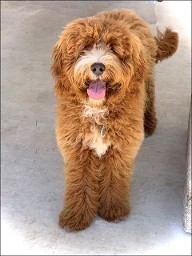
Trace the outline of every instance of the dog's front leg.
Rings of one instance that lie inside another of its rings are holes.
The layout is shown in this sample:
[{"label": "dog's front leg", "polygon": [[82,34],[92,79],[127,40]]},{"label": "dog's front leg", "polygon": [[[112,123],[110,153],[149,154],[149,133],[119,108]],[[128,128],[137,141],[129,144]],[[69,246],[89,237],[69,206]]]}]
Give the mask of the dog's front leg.
[{"label": "dog's front leg", "polygon": [[101,163],[100,178],[99,186],[100,192],[100,205],[98,213],[101,217],[108,221],[112,221],[116,222],[126,218],[129,214],[130,210],[129,201],[129,195],[131,179],[133,166],[133,160],[128,160],[128,158],[118,151],[111,147],[103,158]]},{"label": "dog's front leg", "polygon": [[92,152],[88,150],[82,150],[77,153],[71,151],[69,156],[66,160],[65,170],[66,190],[64,200],[64,208],[59,217],[59,225],[64,228],[64,227],[69,230],[80,230],[84,229],[89,226],[95,215],[97,214],[99,197],[98,190],[98,159],[94,156]]}]

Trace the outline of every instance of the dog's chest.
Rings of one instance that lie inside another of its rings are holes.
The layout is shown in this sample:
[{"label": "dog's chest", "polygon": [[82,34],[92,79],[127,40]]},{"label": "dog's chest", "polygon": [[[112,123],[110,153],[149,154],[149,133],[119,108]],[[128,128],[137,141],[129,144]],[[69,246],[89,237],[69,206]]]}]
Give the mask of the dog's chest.
[{"label": "dog's chest", "polygon": [[95,151],[98,156],[99,157],[103,156],[106,152],[111,143],[108,141],[107,141],[105,137],[107,132],[107,127],[100,122],[106,113],[107,110],[105,109],[98,109],[89,107],[85,107],[83,114],[84,117],[90,118],[91,121],[89,126],[88,129],[89,129],[85,134],[84,140],[83,143],[91,149],[95,150]]},{"label": "dog's chest", "polygon": [[89,145],[90,148],[95,150],[95,151],[99,158],[100,157],[105,154],[107,150],[110,145],[110,143],[106,141],[104,143],[104,138],[101,131],[96,127],[92,127],[91,139]]}]

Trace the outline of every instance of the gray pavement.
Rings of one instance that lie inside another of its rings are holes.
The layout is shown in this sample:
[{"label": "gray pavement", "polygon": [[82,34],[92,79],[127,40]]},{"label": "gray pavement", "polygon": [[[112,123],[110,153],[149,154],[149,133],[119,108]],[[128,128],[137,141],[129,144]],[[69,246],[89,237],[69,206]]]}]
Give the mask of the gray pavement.
[{"label": "gray pavement", "polygon": [[[1,6],[2,21],[1,42],[1,120],[2,124],[1,137],[2,142],[1,181],[2,190],[1,199],[1,255],[121,255],[180,255],[190,255],[190,235],[184,232],[182,220],[183,208],[183,192],[186,170],[186,144],[187,126],[190,102],[191,78],[191,56],[190,1],[163,1],[155,6],[145,1],[104,1],[100,2],[50,1],[2,1]],[[69,233],[57,227],[58,215],[62,207],[63,189],[63,166],[62,159],[57,149],[54,130],[55,114],[55,98],[53,92],[53,81],[50,71],[52,47],[57,40],[63,26],[72,19],[92,15],[97,11],[113,9],[114,8],[133,8],[149,23],[154,32],[157,25],[161,30],[168,26],[173,27],[180,35],[179,49],[173,57],[157,65],[156,70],[156,108],[159,122],[155,134],[145,140],[137,158],[131,195],[132,211],[128,219],[119,223],[109,223],[97,217],[89,229],[76,233]]]}]

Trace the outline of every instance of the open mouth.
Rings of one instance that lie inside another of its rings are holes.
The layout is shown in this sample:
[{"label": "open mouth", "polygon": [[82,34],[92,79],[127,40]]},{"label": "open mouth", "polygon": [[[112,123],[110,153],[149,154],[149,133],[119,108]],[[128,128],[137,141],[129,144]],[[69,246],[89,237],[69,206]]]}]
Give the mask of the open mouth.
[{"label": "open mouth", "polygon": [[107,82],[103,81],[97,80],[99,81],[94,81],[89,83],[87,90],[87,93],[90,99],[91,98],[96,100],[100,100],[103,99],[106,95],[106,83]]},{"label": "open mouth", "polygon": [[92,81],[90,81],[90,80],[85,83],[85,88],[81,91],[85,93],[86,92],[89,97],[90,98],[96,100],[100,100],[106,98],[106,99],[115,94],[120,90],[121,86],[121,84],[119,83],[115,83],[115,84],[111,81],[96,80]]}]

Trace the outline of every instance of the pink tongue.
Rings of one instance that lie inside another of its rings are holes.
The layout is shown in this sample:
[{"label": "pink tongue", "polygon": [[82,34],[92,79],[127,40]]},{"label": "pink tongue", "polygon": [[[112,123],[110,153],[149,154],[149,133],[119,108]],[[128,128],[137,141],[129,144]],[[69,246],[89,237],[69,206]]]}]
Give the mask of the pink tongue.
[{"label": "pink tongue", "polygon": [[88,90],[87,88],[87,93],[90,98],[98,100],[103,99],[101,98],[105,97],[106,91],[106,83],[102,81],[100,81],[96,82],[90,83]]}]

